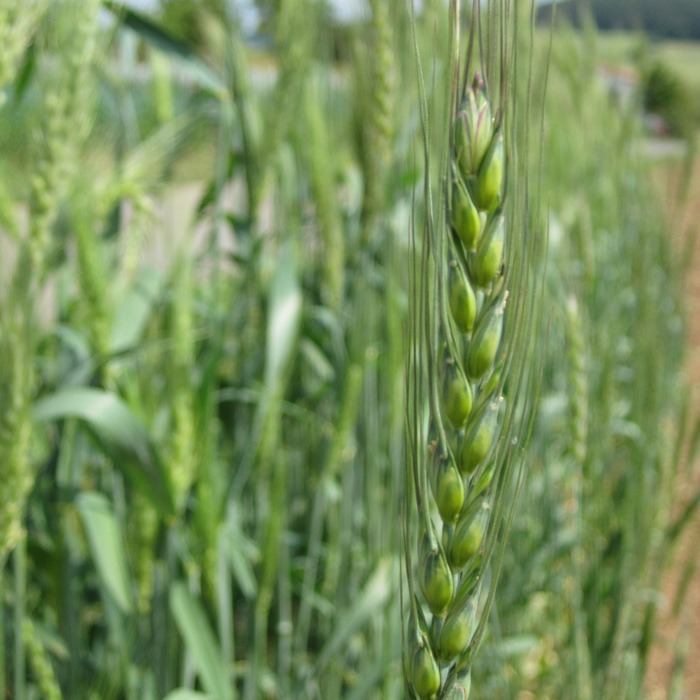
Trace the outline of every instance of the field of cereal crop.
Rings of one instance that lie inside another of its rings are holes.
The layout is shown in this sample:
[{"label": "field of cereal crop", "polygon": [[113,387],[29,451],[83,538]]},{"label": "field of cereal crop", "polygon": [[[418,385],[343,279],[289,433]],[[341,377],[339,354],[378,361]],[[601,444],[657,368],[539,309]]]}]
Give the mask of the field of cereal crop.
[{"label": "field of cereal crop", "polygon": [[[429,3],[414,16],[401,0],[372,0],[356,24],[339,24],[318,0],[258,2],[263,21],[255,35],[220,3],[175,3],[164,17],[97,0],[0,2],[0,401],[0,698],[102,700],[467,700],[677,700],[700,693],[693,662],[700,650],[696,537],[700,435],[700,250],[689,246],[700,215],[700,173],[690,144],[660,162],[650,157],[636,100],[620,103],[600,78],[600,65],[631,65],[638,36],[579,34],[564,28],[533,32],[523,3]],[[698,91],[700,49],[666,41],[648,46]]]}]

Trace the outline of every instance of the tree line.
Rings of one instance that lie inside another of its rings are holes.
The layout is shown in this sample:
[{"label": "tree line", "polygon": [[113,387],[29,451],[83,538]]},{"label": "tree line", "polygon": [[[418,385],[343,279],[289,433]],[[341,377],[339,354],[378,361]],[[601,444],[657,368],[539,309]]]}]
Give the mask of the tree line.
[{"label": "tree line", "polygon": [[[571,0],[557,5],[557,15],[563,15],[575,24],[580,24],[584,17],[591,14],[599,28],[605,30],[642,30],[648,34],[663,38],[671,38],[691,40],[700,40],[700,0],[666,0],[662,3],[657,0]],[[545,21],[551,18],[551,5],[540,10],[540,19]]]}]

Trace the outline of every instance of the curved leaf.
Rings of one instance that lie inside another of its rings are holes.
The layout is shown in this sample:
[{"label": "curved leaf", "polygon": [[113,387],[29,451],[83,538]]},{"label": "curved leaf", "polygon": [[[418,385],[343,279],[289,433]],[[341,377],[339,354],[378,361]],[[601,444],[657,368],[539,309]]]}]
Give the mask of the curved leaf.
[{"label": "curved leaf", "polygon": [[169,693],[162,700],[220,700],[215,696],[201,693],[196,691],[185,689],[178,689]]},{"label": "curved leaf", "polygon": [[105,451],[134,487],[142,491],[164,515],[174,515],[175,510],[170,486],[160,458],[145,426],[123,401],[116,395],[100,389],[84,387],[77,387],[61,390],[38,401],[34,408],[34,419],[40,422],[60,420],[71,418],[82,420],[94,435]]},{"label": "curved leaf", "polygon": [[220,98],[228,97],[227,87],[219,76],[197,56],[190,46],[176,38],[148,17],[112,0],[103,0],[104,6],[108,9],[128,27],[139,35],[147,42],[169,56],[203,88]]},{"label": "curved leaf", "polygon": [[105,496],[96,492],[84,492],[77,495],[76,506],[81,516],[97,571],[104,585],[122,611],[126,613],[130,612],[132,607],[127,564],[120,530],[110,504]]},{"label": "curved leaf", "polygon": [[144,270],[135,284],[116,309],[110,342],[110,349],[115,353],[122,352],[136,346],[140,340],[162,288],[163,284],[162,276],[156,271],[150,270]]},{"label": "curved leaf", "polygon": [[302,307],[302,295],[292,253],[288,245],[280,250],[275,274],[270,291],[266,340],[265,385],[269,391],[276,385],[296,346]]},{"label": "curved leaf", "polygon": [[176,581],[170,589],[170,607],[187,650],[191,655],[203,685],[207,691],[221,698],[227,697],[228,680],[222,653],[208,620],[199,602],[189,591],[184,583]]}]

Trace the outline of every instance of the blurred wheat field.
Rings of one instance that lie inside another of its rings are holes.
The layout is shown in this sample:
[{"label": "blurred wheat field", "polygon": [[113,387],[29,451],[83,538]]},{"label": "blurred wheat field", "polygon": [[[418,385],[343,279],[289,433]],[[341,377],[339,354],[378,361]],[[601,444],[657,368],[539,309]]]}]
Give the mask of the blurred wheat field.
[{"label": "blurred wheat field", "polygon": [[[663,587],[663,594],[667,602],[662,610],[659,636],[649,670],[649,690],[651,697],[665,697],[677,662],[674,656],[674,648],[679,639],[684,639],[687,657],[692,659],[697,655],[700,623],[696,615],[690,614],[684,621],[675,615],[670,604],[680,592],[687,588],[687,607],[689,611],[697,609],[697,602],[700,589],[694,564],[696,556],[692,534],[695,524],[685,533],[678,557],[678,564],[669,571]],[[693,405],[697,406],[700,399],[700,328],[698,324],[700,304],[700,278],[697,273],[698,268],[698,250],[693,239],[697,228],[695,223],[700,199],[699,183],[697,165],[687,188],[686,196],[680,201],[676,198],[685,181],[681,166],[665,164],[659,167],[659,184],[667,203],[671,204],[669,214],[674,224],[674,231],[677,236],[675,244],[678,249],[689,251],[688,244],[693,246],[688,258],[687,297],[689,322],[688,327],[688,375]],[[689,465],[687,477],[680,482],[677,487],[679,501],[685,501],[698,477],[696,463]],[[688,665],[685,687],[689,697],[700,695],[700,678],[693,667]]]},{"label": "blurred wheat field", "polygon": [[[418,327],[416,226],[427,218],[426,183],[440,184],[450,71],[448,10],[441,2],[424,2],[413,26],[404,0],[372,0],[355,24],[338,23],[322,0],[259,1],[260,29],[248,35],[238,3],[198,2],[192,14],[146,14],[116,2],[89,0],[0,2],[0,339],[0,698],[104,700],[394,699],[421,696],[405,679],[402,614],[409,609],[401,525],[414,514],[407,493],[407,418],[427,414],[429,401],[408,391],[411,329]],[[592,28],[568,29],[531,28],[530,4],[503,0],[483,10],[493,56],[497,12],[507,7],[509,57],[523,69],[503,93],[527,111],[503,104],[513,137],[508,197],[522,205],[522,228],[546,241],[546,259],[533,254],[519,274],[540,284],[532,302],[533,346],[519,359],[532,375],[532,423],[511,446],[525,468],[516,511],[493,526],[499,549],[483,577],[498,582],[471,672],[472,697],[500,700],[679,700],[700,692],[693,670],[700,630],[692,623],[697,592],[695,514],[700,501],[697,248],[698,173],[691,145],[683,159],[662,165],[646,157],[639,95],[622,105],[611,96],[597,69],[613,49]],[[461,28],[464,46],[472,23],[472,3],[462,3]],[[507,403],[515,394],[515,375],[498,386]],[[422,142],[422,98],[432,126]],[[417,73],[416,49],[423,63],[424,89]],[[486,62],[495,87],[498,64]]]}]

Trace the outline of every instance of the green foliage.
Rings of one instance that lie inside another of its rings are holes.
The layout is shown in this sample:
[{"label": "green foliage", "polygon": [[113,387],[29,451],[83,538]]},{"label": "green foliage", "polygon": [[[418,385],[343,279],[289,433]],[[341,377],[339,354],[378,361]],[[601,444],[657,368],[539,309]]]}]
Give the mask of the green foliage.
[{"label": "green foliage", "polygon": [[[700,39],[700,7],[695,0],[666,0],[662,3],[652,0],[569,0],[556,10],[574,20],[591,13],[597,25],[604,30],[643,30],[655,36],[696,40]],[[548,8],[541,13],[548,16],[552,9]]]},{"label": "green foliage", "polygon": [[[479,677],[493,698],[515,698],[521,692],[586,700],[593,698],[644,698],[644,683],[663,573],[670,560],[673,489],[683,467],[678,451],[689,422],[684,399],[682,273],[673,251],[673,239],[664,225],[663,207],[648,178],[652,164],[631,147],[640,134],[639,124],[613,106],[589,70],[595,56],[593,44],[567,35],[555,41],[544,121],[557,126],[544,132],[542,147],[549,157],[542,188],[550,195],[550,261],[545,303],[551,310],[541,410],[534,429],[529,457],[531,466],[502,575],[504,581],[497,601],[498,617]],[[535,633],[530,647],[515,655],[512,650],[518,640]],[[507,684],[499,681],[503,667],[513,668],[517,679]]]},{"label": "green foliage", "polygon": [[[98,2],[0,2],[1,47],[0,170],[0,697],[120,700],[405,699],[402,665],[401,568],[406,416],[426,414],[405,385],[408,331],[425,310],[412,306],[409,232],[430,208],[443,217],[445,200],[419,197],[426,183],[441,187],[447,129],[447,17],[442,2],[429,2],[416,23],[416,40],[426,61],[426,102],[421,104],[404,2],[378,0],[358,27],[332,27],[325,3],[310,0],[264,2],[272,48],[260,62],[221,3],[181,7],[181,29],[112,2],[104,2],[118,23],[108,28],[98,22]],[[527,122],[511,121],[504,156],[523,155],[505,169],[504,230],[498,212],[468,240],[467,261],[444,309],[477,338],[471,370],[462,346],[463,372],[488,376],[475,390],[467,427],[422,493],[439,493],[441,511],[460,531],[435,546],[433,573],[448,581],[450,559],[479,559],[478,545],[497,546],[518,487],[489,461],[489,453],[529,465],[510,549],[484,572],[481,601],[496,604],[488,618],[460,586],[442,634],[415,621],[411,664],[428,638],[446,660],[470,633],[482,640],[478,661],[443,677],[445,698],[465,698],[471,683],[483,697],[632,698],[654,636],[654,607],[648,599],[700,497],[669,520],[684,413],[681,278],[668,247],[671,237],[648,179],[653,166],[638,157],[636,121],[612,108],[594,81],[594,51],[571,40],[556,46],[544,134]],[[544,389],[528,452],[499,431],[529,415],[491,397],[512,396],[528,362],[546,348],[547,357],[530,378]],[[528,296],[515,293],[536,279],[534,232],[548,225],[536,212],[540,194],[551,209],[549,270],[541,308],[550,330],[525,323]],[[544,66],[536,62],[533,89],[514,79],[514,98],[540,116]],[[483,310],[503,265],[510,290],[507,304]],[[542,183],[526,190],[524,165],[543,149]],[[430,170],[416,153],[422,108],[433,126],[426,139]],[[474,474],[471,492],[457,487],[460,472]],[[499,183],[498,152],[483,153]],[[521,233],[527,255],[508,255]],[[463,187],[475,198],[475,170]],[[483,504],[500,484],[503,499]],[[488,81],[495,103],[506,98]]]},{"label": "green foliage", "polygon": [[695,99],[689,88],[683,81],[666,63],[658,59],[653,61],[644,71],[642,83],[642,90],[644,107],[651,113],[661,116],[664,120],[672,134],[686,138],[692,135],[700,122],[700,115],[699,100]]},{"label": "green foliage", "polygon": [[207,32],[206,25],[208,18],[222,23],[226,18],[226,5],[224,0],[164,0],[160,11],[162,26],[176,37],[198,50],[206,48]]}]

